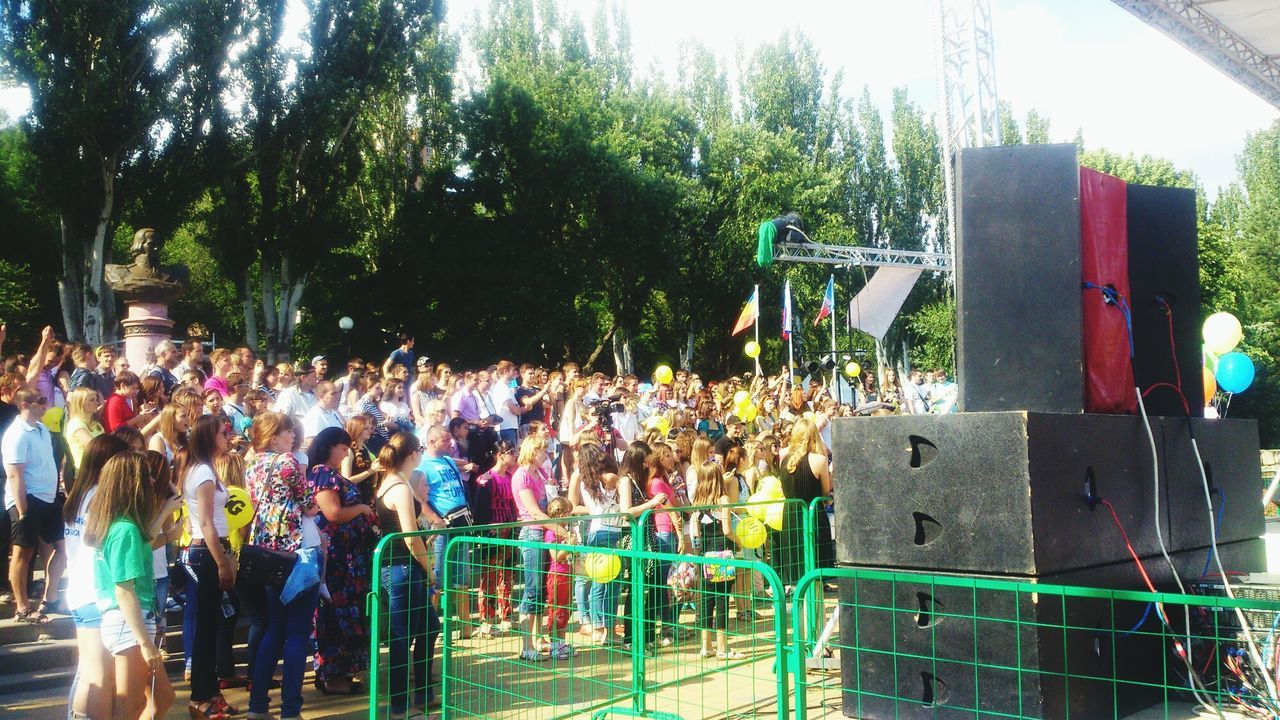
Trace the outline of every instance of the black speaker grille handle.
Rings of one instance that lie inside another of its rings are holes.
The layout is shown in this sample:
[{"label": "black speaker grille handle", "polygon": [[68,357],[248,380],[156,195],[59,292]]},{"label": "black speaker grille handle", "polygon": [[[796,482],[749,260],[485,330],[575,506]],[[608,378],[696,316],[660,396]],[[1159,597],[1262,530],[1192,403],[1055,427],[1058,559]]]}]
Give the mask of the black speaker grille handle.
[{"label": "black speaker grille handle", "polygon": [[924,671],[920,672],[922,686],[920,700],[922,705],[928,707],[936,707],[945,703],[949,695],[946,683],[931,673]]},{"label": "black speaker grille handle", "polygon": [[925,513],[913,511],[912,515],[915,526],[915,532],[913,541],[916,546],[926,546],[937,540],[943,534],[943,527],[936,519]]},{"label": "black speaker grille handle", "polygon": [[912,434],[908,438],[910,446],[910,460],[909,464],[912,469],[919,469],[930,463],[936,459],[939,453],[937,446],[929,440],[921,436]]}]

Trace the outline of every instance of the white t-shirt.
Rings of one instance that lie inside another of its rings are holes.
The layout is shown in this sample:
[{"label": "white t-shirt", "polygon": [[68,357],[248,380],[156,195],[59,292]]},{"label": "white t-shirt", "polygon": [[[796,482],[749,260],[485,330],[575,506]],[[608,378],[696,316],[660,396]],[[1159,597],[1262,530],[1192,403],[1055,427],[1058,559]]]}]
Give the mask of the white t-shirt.
[{"label": "white t-shirt", "polygon": [[229,536],[227,517],[224,509],[228,498],[228,492],[217,480],[215,473],[209,465],[203,463],[193,467],[188,473],[184,483],[184,494],[190,519],[190,532],[193,540],[198,539],[205,540],[199,520],[200,516],[200,505],[196,490],[202,485],[209,482],[214,482],[214,502],[213,523],[220,539]]},{"label": "white t-shirt", "polygon": [[514,392],[506,382],[494,382],[489,391],[489,399],[496,414],[502,418],[501,429],[506,430],[515,430],[518,426],[518,418],[510,411],[507,402],[515,402]]},{"label": "white t-shirt", "polygon": [[96,602],[94,550],[83,543],[82,539],[87,517],[89,503],[96,493],[96,486],[87,490],[77,511],[75,519],[66,525],[64,536],[65,547],[69,560],[65,575],[67,584],[66,593],[66,603],[68,608],[73,610]]},{"label": "white t-shirt", "polygon": [[342,428],[343,424],[340,416],[336,410],[328,410],[317,404],[309,409],[303,418],[304,438],[314,438],[324,429],[331,427]]},{"label": "white t-shirt", "polygon": [[281,391],[272,409],[275,412],[291,416],[301,421],[308,411],[315,403],[315,396],[311,393],[304,393],[296,383]]}]

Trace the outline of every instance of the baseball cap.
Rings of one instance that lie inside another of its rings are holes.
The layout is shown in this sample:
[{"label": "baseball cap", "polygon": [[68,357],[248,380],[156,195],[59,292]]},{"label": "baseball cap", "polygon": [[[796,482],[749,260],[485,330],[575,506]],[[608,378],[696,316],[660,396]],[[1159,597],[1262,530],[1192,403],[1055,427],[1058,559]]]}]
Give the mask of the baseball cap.
[{"label": "baseball cap", "polygon": [[735,414],[732,414],[727,417],[726,424],[731,425],[740,425],[744,424],[743,420]]},{"label": "baseball cap", "polygon": [[424,356],[417,358],[416,365],[419,367],[423,367],[429,365],[431,361],[429,357]]},{"label": "baseball cap", "polygon": [[326,356],[322,355],[317,355],[312,358],[310,362],[312,366],[314,366],[321,362],[327,360]]}]

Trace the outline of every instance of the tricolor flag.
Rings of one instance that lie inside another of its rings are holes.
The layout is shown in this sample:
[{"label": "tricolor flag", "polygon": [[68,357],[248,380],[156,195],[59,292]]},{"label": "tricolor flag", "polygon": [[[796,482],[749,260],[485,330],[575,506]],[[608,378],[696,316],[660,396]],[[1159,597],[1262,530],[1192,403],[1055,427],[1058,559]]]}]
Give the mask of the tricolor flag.
[{"label": "tricolor flag", "polygon": [[755,324],[758,318],[759,309],[758,296],[758,286],[753,292],[743,309],[731,334],[732,335],[737,335]]},{"label": "tricolor flag", "polygon": [[782,310],[782,337],[789,340],[792,330],[792,306],[789,279],[784,282],[784,292]]},{"label": "tricolor flag", "polygon": [[825,318],[831,315],[833,311],[835,299],[834,284],[834,275],[831,275],[825,290],[822,303],[817,316],[814,321],[813,325],[816,326]]}]

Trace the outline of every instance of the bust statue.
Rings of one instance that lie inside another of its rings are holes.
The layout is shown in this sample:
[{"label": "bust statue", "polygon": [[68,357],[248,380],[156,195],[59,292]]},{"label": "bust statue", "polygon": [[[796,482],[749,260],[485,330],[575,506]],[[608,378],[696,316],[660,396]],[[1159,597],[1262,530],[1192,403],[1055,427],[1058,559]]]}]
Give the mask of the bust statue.
[{"label": "bust statue", "polygon": [[159,253],[163,243],[152,228],[142,228],[135,232],[130,250],[133,259],[129,265],[111,264],[104,268],[107,281],[117,295],[127,302],[169,302],[185,293],[189,278],[188,268],[181,265],[160,266]]}]

